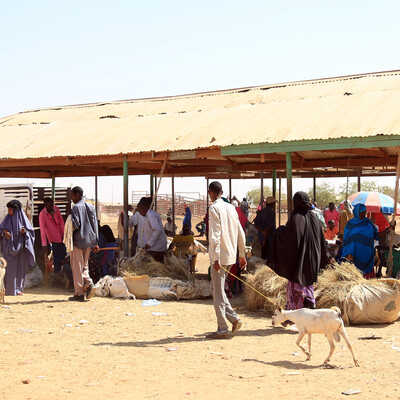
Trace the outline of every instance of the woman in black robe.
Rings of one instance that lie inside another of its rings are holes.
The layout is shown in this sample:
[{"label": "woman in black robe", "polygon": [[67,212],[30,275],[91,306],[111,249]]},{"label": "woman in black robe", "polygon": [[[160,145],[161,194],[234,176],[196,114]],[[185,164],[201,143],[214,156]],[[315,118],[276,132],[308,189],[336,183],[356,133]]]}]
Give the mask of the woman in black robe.
[{"label": "woman in black robe", "polygon": [[311,308],[315,308],[314,290],[313,285],[317,280],[318,274],[320,269],[325,267],[330,257],[327,251],[325,238],[319,221],[316,215],[311,212],[311,203],[306,193],[302,192],[297,192],[293,198],[293,213],[285,226],[280,226],[276,231],[268,256],[267,265],[279,275],[288,279],[287,292],[287,309]]}]

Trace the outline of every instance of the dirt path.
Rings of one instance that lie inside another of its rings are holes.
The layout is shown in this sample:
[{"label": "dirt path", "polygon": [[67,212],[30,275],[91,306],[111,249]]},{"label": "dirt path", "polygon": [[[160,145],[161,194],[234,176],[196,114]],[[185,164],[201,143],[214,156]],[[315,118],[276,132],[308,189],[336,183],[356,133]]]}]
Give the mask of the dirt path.
[{"label": "dirt path", "polygon": [[[6,308],[0,306],[0,399],[77,399],[85,397],[91,399],[220,399],[312,398],[337,399],[344,396],[341,391],[355,387],[363,392],[355,398],[366,399],[400,398],[400,380],[397,376],[400,354],[393,346],[400,346],[399,325],[352,327],[347,329],[361,367],[354,367],[348,350],[339,345],[331,360],[339,369],[322,369],[321,364],[330,349],[323,335],[313,335],[313,359],[307,363],[295,346],[296,333],[280,328],[272,328],[271,321],[256,314],[244,312],[241,299],[232,301],[244,321],[243,329],[232,340],[212,341],[204,340],[204,334],[217,328],[211,301],[165,302],[155,307],[143,307],[141,301],[96,298],[84,303],[73,303],[66,301],[68,294],[62,290],[53,290],[42,288],[30,289],[23,297],[6,297]],[[356,340],[360,336],[366,336],[372,333],[383,338],[378,340]],[[168,315],[152,315],[154,311]]]}]

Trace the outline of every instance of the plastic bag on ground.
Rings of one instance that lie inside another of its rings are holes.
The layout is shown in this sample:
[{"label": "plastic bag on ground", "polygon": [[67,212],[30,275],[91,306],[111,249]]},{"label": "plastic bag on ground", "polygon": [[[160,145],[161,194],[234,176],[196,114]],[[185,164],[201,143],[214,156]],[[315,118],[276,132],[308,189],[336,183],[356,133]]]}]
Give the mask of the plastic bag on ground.
[{"label": "plastic bag on ground", "polygon": [[42,272],[38,266],[35,266],[33,270],[26,275],[25,280],[24,288],[26,289],[36,287],[40,285],[42,281],[43,277],[43,273]]}]

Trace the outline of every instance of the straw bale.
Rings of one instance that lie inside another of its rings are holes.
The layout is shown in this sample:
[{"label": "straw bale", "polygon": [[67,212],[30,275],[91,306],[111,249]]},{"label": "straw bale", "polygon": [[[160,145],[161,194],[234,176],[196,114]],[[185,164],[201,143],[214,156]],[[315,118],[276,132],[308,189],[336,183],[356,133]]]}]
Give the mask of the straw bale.
[{"label": "straw bale", "polygon": [[121,259],[118,267],[119,273],[122,277],[126,277],[142,275],[147,275],[151,277],[166,277],[186,281],[193,281],[194,279],[193,275],[189,272],[189,268],[180,260],[176,256],[166,257],[163,263],[157,262],[151,256],[146,255],[145,257],[134,258],[127,258]]},{"label": "straw bale", "polygon": [[374,279],[366,280],[354,264],[348,262],[344,262],[340,264],[336,263],[328,267],[321,272],[318,278],[318,282],[314,285],[317,308],[329,308],[334,306],[339,307],[343,315],[344,311],[344,305],[352,288],[360,284],[390,288],[391,286],[382,279]]},{"label": "straw bale", "polygon": [[278,306],[284,309],[286,302],[286,290],[287,280],[279,276],[271,269],[265,265],[257,265],[256,272],[253,274],[249,274],[247,278],[247,283],[268,298],[263,297],[252,289],[247,286],[245,288],[245,297],[246,309],[252,311],[260,310],[268,314],[272,314]]},{"label": "straw bale", "polygon": [[[400,292],[400,284],[398,280],[392,279],[374,279],[366,280],[354,264],[344,262],[340,264],[336,263],[322,270],[318,278],[318,282],[314,285],[317,308],[329,308],[335,306],[339,307],[343,314],[344,310],[344,304],[352,288],[357,285],[364,284],[394,289]],[[286,304],[286,290],[287,280],[279,276],[272,270],[268,267],[264,265],[257,265],[256,273],[248,275],[247,283],[267,297],[266,299],[250,288],[246,286],[245,291],[246,310],[255,311],[259,310],[268,314],[272,314],[278,306],[284,308]]]}]

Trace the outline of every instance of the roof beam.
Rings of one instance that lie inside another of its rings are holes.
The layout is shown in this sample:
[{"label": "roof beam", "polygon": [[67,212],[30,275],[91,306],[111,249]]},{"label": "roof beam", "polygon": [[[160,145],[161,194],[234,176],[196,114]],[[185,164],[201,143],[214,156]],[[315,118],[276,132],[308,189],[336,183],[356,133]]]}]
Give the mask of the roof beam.
[{"label": "roof beam", "polygon": [[264,143],[241,145],[235,145],[223,147],[221,149],[221,154],[224,156],[270,153],[313,151],[347,149],[352,149],[384,147],[400,146],[400,135],[382,135],[373,136],[331,139],[323,140],[316,139],[312,140],[300,140],[286,141],[278,143]]}]

